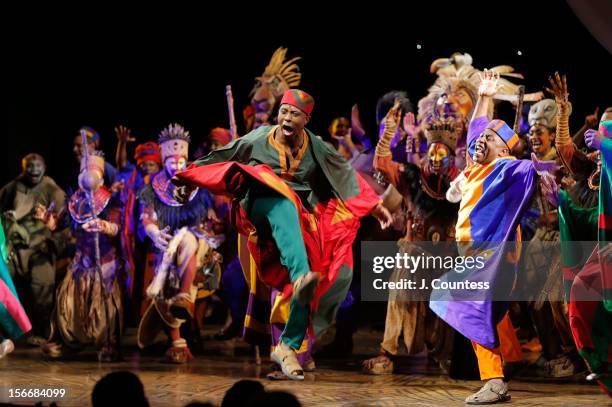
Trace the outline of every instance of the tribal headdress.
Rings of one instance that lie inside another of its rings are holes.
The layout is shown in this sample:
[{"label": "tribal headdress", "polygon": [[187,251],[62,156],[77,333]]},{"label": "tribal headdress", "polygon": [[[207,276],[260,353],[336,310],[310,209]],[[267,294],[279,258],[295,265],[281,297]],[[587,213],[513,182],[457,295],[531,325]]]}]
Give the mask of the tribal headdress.
[{"label": "tribal headdress", "polygon": [[455,151],[458,137],[454,120],[447,118],[442,119],[435,119],[429,122],[425,131],[425,136],[429,145],[436,143],[442,143],[449,147],[453,151]]},{"label": "tribal headdress", "polygon": [[295,57],[286,61],[285,60],[287,49],[280,47],[274,53],[269,63],[266,67],[262,75],[256,78],[256,84],[251,92],[252,100],[258,101],[266,98],[270,95],[277,100],[281,98],[286,90],[299,86],[301,78],[298,65],[294,63],[302,58],[300,57]]},{"label": "tribal headdress", "polygon": [[[557,116],[558,108],[554,99],[546,98],[532,105],[530,108],[528,116],[528,122],[530,127],[536,125],[543,125],[552,130],[556,129],[557,125]],[[569,112],[571,115],[571,103],[568,103],[569,107]]]},{"label": "tribal headdress", "polygon": [[261,76],[256,77],[256,83],[250,94],[251,100],[250,106],[246,108],[243,114],[245,118],[247,131],[250,131],[254,126],[256,117],[266,120],[271,116],[274,108],[280,99],[287,90],[299,86],[301,78],[298,65],[294,63],[302,58],[295,57],[285,61],[287,49],[281,47],[276,50]]},{"label": "tribal headdress", "polygon": [[160,133],[158,137],[158,143],[161,149],[162,161],[164,161],[171,156],[180,156],[186,159],[188,158],[188,148],[190,140],[189,132],[180,125],[176,123],[175,124],[171,124]]},{"label": "tribal headdress", "polygon": [[[455,53],[449,58],[441,58],[434,61],[430,68],[430,73],[436,73],[438,77],[428,91],[428,95],[421,99],[418,104],[418,120],[423,123],[436,118],[451,115],[466,120],[470,118],[478,96],[477,91],[480,84],[480,71],[472,66],[472,57],[468,54]],[[514,100],[519,86],[506,79],[500,77],[501,88],[494,98],[500,100]],[[489,70],[497,72],[503,77],[523,79],[521,74],[515,72],[513,67],[505,65],[499,65]],[[542,92],[525,94],[524,101],[536,101],[542,99]]]}]

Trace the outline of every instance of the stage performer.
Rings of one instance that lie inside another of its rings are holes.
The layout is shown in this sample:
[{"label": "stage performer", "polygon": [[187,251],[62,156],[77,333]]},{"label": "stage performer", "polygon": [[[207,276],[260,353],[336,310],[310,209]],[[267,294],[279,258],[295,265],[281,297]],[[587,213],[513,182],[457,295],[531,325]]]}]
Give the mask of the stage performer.
[{"label": "stage performer", "polygon": [[155,276],[147,288],[147,296],[152,300],[141,321],[138,332],[138,343],[141,348],[151,343],[161,328],[165,325],[173,342],[166,355],[172,363],[185,363],[192,358],[191,352],[179,329],[182,323],[193,318],[194,314],[195,291],[192,286],[196,273],[198,251],[208,251],[208,245],[197,236],[202,222],[209,217],[215,217],[210,193],[202,188],[194,189],[182,204],[174,198],[174,186],[170,181],[176,172],[186,168],[190,138],[189,133],[179,124],[171,124],[160,133],[158,140],[161,151],[163,170],[157,173],[141,192],[139,198],[141,205],[141,219],[147,235],[155,245],[157,254]]},{"label": "stage performer", "polygon": [[[304,380],[303,369],[296,357],[296,352],[302,348],[306,333],[310,326],[315,336],[327,328],[332,321],[339,305],[345,298],[352,276],[352,243],[359,226],[359,219],[371,213],[386,227],[392,221],[389,212],[383,207],[379,198],[351,166],[320,138],[305,128],[311,117],[315,101],[309,94],[297,89],[289,89],[283,96],[278,114],[278,125],[261,127],[198,160],[185,171],[177,174],[176,182],[183,185],[179,191],[183,199],[196,186],[203,186],[215,193],[231,194],[234,198],[232,213],[233,223],[240,233],[248,236],[248,248],[256,269],[256,275],[252,277],[282,292],[286,299],[291,299],[286,323],[278,344],[271,353],[272,358],[290,379]],[[260,316],[266,323],[274,322],[274,318]]]},{"label": "stage performer", "polygon": [[125,277],[125,265],[119,242],[119,229],[122,207],[120,202],[104,184],[104,159],[99,152],[84,150],[82,156],[81,173],[79,177],[79,188],[70,198],[68,205],[70,219],[76,239],[76,252],[67,273],[57,289],[55,307],[52,315],[50,339],[42,348],[43,352],[51,358],[59,358],[70,350],[80,350],[90,344],[97,348],[99,361],[114,361],[119,359],[120,355],[119,351],[123,312],[122,295],[122,287]]},{"label": "stage performer", "polygon": [[[447,201],[445,197],[450,184],[461,171],[455,167],[455,149],[460,132],[456,131],[453,119],[432,119],[425,131],[427,142],[427,162],[421,167],[411,163],[401,164],[392,160],[392,154],[389,146],[399,124],[400,103],[398,99],[384,120],[384,133],[378,143],[374,160],[374,168],[381,172],[385,177],[403,196],[403,204],[408,213],[405,229],[405,236],[398,242],[401,253],[409,252],[411,247],[421,242],[455,241],[455,227],[458,205]],[[393,372],[394,365],[393,358],[397,355],[399,338],[402,334],[407,351],[411,354],[421,353],[426,343],[432,355],[444,369],[448,369],[453,338],[452,329],[428,309],[429,293],[424,291],[412,292],[406,290],[397,294],[393,290],[388,302],[384,336],[379,356],[365,361],[363,365],[365,372],[373,374],[384,374]],[[406,278],[417,280],[421,278],[433,278],[432,275],[416,275],[398,268],[393,275],[394,282]]]},{"label": "stage performer", "polygon": [[[462,255],[468,252],[482,255],[486,260],[483,267],[470,270],[469,281],[481,281],[483,289],[465,290],[433,290],[430,304],[431,309],[460,333],[471,340],[478,360],[481,380],[488,380],[481,390],[465,399],[467,404],[479,404],[506,401],[510,399],[502,362],[518,362],[522,360],[520,346],[507,312],[513,285],[516,275],[516,263],[520,254],[518,247],[509,251],[503,243],[521,241],[519,223],[525,211],[529,208],[532,195],[537,183],[537,172],[544,174],[552,163],[517,159],[510,154],[518,139],[518,135],[502,120],[489,120],[486,113],[491,111],[492,98],[500,88],[498,72],[485,70],[478,89],[479,96],[468,132],[467,147],[468,167],[462,172],[466,179],[461,189],[462,195],[455,234]],[[465,275],[452,272],[444,275],[443,280]],[[550,181],[550,176],[541,177]],[[492,289],[487,291],[485,283]]]}]

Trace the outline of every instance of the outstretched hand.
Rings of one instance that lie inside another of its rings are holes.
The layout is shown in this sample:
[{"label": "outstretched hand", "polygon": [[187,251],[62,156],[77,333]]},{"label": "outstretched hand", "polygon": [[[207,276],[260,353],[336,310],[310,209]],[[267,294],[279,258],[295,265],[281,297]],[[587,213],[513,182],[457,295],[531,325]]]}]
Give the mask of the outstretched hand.
[{"label": "outstretched hand", "polygon": [[478,73],[480,80],[480,84],[478,88],[478,96],[494,97],[503,85],[499,83],[500,75],[498,72],[486,69],[482,73]]},{"label": "outstretched hand", "polygon": [[400,122],[401,116],[401,103],[399,99],[395,99],[394,105],[391,108],[387,113],[384,119],[385,129],[385,133],[390,132],[395,133]]},{"label": "outstretched hand", "polygon": [[559,105],[566,106],[569,102],[569,95],[567,85],[566,75],[560,76],[558,72],[555,72],[554,77],[549,77],[549,82],[552,88],[546,88],[547,92],[554,96],[555,102]]},{"label": "outstretched hand", "polygon": [[131,135],[131,130],[128,128],[124,126],[120,125],[120,126],[114,128],[114,130],[117,136],[118,141],[123,143],[134,142],[136,141],[136,138]]}]

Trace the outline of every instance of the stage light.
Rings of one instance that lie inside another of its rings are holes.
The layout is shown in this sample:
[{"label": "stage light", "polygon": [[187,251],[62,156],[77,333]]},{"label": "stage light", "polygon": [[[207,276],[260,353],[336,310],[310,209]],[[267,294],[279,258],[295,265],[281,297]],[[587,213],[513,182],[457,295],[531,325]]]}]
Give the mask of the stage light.
[{"label": "stage light", "polygon": [[518,56],[522,56],[522,51],[520,50],[518,50],[517,53]]},{"label": "stage light", "polygon": [[422,45],[421,44],[417,44],[416,47],[418,50],[422,49]]}]

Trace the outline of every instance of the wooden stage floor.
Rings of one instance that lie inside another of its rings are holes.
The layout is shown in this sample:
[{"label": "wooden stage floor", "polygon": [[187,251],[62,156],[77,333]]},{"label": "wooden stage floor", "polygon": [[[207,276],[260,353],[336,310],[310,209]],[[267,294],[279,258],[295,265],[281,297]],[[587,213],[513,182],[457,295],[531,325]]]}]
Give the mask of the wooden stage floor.
[{"label": "wooden stage floor", "polygon": [[[21,346],[12,354],[0,361],[2,396],[0,403],[7,403],[7,389],[17,387],[66,387],[70,397],[57,402],[58,406],[89,406],[91,389],[100,377],[114,370],[130,370],[138,374],[144,384],[147,396],[152,406],[183,406],[192,401],[205,401],[219,405],[227,389],[236,381],[243,378],[260,380],[268,389],[280,389],[294,393],[304,406],[464,406],[463,399],[479,388],[481,382],[453,380],[436,368],[428,367],[425,357],[406,358],[400,361],[400,373],[386,376],[373,376],[360,373],[360,361],[374,354],[382,333],[362,330],[356,334],[355,356],[341,360],[318,360],[317,372],[307,374],[305,382],[273,381],[265,379],[270,367],[267,357],[261,366],[257,366],[247,347],[240,342],[219,342],[211,340],[205,342],[205,351],[189,364],[180,366],[165,363],[160,353],[139,353],[134,346],[133,331],[125,340],[124,362],[108,364],[99,364],[94,353],[83,353],[78,360],[55,361],[51,362],[44,360],[38,349]],[[511,381],[512,401],[505,405],[520,406],[612,406],[612,399],[602,394],[597,386],[575,380],[562,382],[529,380],[524,378]],[[26,405],[34,403],[20,402]],[[21,403],[11,400],[15,404]]]}]

